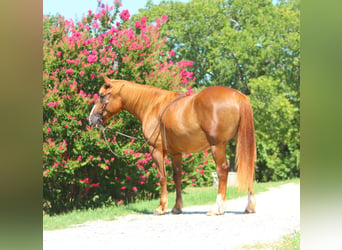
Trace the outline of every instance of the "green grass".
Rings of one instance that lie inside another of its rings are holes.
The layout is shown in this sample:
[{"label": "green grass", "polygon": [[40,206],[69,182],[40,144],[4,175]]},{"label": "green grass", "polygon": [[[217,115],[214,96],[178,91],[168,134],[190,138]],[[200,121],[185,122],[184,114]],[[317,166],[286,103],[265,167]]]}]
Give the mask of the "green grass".
[{"label": "green grass", "polygon": [[[136,213],[153,213],[154,209],[159,205],[159,199],[148,201],[141,201],[126,205],[106,207],[95,209],[71,211],[70,213],[57,215],[55,216],[43,215],[43,230],[49,230],[65,228],[75,224],[79,224],[96,220],[113,220],[120,216]],[[184,206],[187,207],[195,205],[205,205],[214,204],[216,199],[217,189],[210,187],[188,187],[183,192],[183,198]],[[292,180],[276,182],[261,183],[257,183],[254,185],[255,193],[263,192],[268,190],[272,187],[276,187],[288,183],[300,183],[300,179],[292,179]],[[236,188],[229,187],[227,190],[227,199],[229,200],[241,197],[246,196],[246,193],[239,193]],[[173,207],[175,199],[175,192],[168,193],[169,208]]]},{"label": "green grass", "polygon": [[265,243],[267,244],[258,243],[254,245],[250,245],[242,247],[245,249],[263,249],[282,250],[295,250],[300,249],[300,232],[296,231],[291,234],[284,237],[280,240],[272,243]]}]

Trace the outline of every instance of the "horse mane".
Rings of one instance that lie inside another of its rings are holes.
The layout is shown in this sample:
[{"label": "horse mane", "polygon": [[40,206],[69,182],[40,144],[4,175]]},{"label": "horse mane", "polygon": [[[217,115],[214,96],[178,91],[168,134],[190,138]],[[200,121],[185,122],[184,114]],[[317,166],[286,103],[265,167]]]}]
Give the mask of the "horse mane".
[{"label": "horse mane", "polygon": [[151,105],[156,105],[161,103],[162,102],[166,102],[170,101],[180,94],[170,91],[162,89],[149,85],[140,84],[136,83],[130,81],[130,82],[126,81],[124,87],[125,91],[128,91],[129,95],[129,99],[133,101],[134,102],[144,103],[148,103]]}]

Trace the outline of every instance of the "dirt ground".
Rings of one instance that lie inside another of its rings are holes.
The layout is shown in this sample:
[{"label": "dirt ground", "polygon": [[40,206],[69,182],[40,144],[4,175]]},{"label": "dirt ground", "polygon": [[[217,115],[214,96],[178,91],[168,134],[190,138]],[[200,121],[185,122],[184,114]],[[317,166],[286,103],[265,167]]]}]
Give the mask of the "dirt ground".
[{"label": "dirt ground", "polygon": [[219,249],[240,249],[244,246],[258,243],[266,243],[273,242],[295,231],[300,231],[300,185],[290,183],[256,195],[257,205],[255,214],[243,214],[247,201],[247,197],[227,201],[225,214],[220,216],[205,216],[211,206],[196,206],[184,208],[182,215],[173,215],[169,212],[163,216],[154,216],[150,214],[137,214],[125,216],[113,221],[97,221],[70,227],[66,229],[43,232],[43,238],[44,250],[76,249],[87,250],[102,249],[132,249],[147,250],[158,249],[162,250],[169,249],[191,249],[195,250],[200,249],[206,250]]}]

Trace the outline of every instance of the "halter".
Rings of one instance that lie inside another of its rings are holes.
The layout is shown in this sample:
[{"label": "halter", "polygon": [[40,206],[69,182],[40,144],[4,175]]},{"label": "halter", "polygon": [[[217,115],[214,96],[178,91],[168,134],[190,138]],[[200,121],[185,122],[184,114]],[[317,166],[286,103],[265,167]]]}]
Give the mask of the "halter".
[{"label": "halter", "polygon": [[100,114],[102,115],[105,109],[107,104],[109,103],[109,99],[108,98],[105,100],[103,101],[103,99],[110,94],[112,93],[110,92],[107,93],[102,95],[100,95],[101,103],[102,101],[104,102],[103,103],[99,112],[99,114]]}]

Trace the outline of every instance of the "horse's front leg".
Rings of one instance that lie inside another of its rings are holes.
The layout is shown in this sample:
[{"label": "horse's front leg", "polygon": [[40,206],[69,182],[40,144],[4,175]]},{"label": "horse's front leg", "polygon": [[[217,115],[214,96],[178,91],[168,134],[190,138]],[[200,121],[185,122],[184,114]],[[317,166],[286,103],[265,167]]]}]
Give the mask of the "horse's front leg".
[{"label": "horse's front leg", "polygon": [[164,154],[160,151],[159,150],[152,147],[150,147],[150,151],[153,159],[156,164],[157,169],[159,177],[160,187],[161,193],[160,202],[159,206],[155,209],[154,214],[155,215],[164,215],[166,211],[168,206],[167,193],[167,184],[166,171],[164,161]]},{"label": "horse's front leg", "polygon": [[172,164],[173,170],[173,179],[175,183],[176,189],[176,202],[171,212],[174,214],[178,214],[182,213],[183,203],[181,191],[182,170],[182,155],[180,154],[176,155],[171,155]]}]

